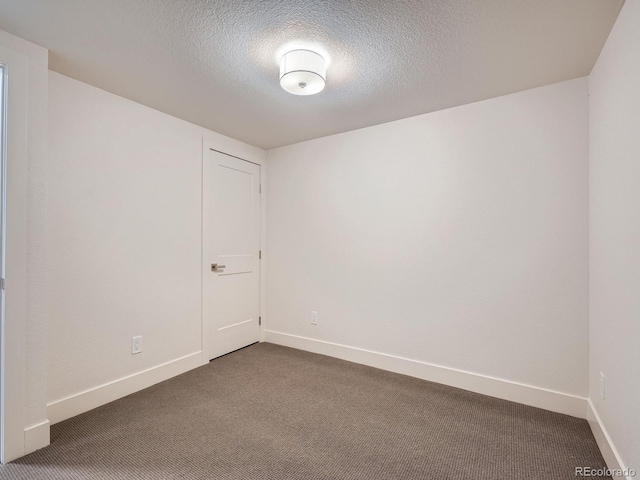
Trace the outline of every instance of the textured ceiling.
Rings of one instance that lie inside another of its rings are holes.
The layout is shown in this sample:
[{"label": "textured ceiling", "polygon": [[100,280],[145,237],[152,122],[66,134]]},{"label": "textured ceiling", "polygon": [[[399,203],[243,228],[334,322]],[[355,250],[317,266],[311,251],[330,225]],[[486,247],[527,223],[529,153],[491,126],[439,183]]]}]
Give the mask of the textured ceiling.
[{"label": "textured ceiling", "polygon": [[[0,28],[49,48],[51,69],[186,120],[263,148],[271,148],[484,99],[589,74],[622,5],[622,0],[287,0],[0,0]],[[283,91],[278,84],[278,59],[287,49],[311,47],[328,57],[327,86],[321,94],[306,97],[294,96]]]}]

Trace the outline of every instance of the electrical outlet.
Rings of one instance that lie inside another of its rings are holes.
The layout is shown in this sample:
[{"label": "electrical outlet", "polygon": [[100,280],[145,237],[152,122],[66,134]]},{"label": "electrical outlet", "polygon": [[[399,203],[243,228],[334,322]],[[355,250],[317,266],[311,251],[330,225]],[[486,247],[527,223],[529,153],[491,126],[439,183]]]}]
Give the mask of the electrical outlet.
[{"label": "electrical outlet", "polygon": [[318,312],[316,311],[312,311],[311,314],[311,324],[313,325],[317,325],[318,323]]},{"label": "electrical outlet", "polygon": [[135,336],[133,337],[132,338],[132,346],[131,353],[132,355],[142,353],[142,336]]},{"label": "electrical outlet", "polygon": [[602,400],[605,400],[605,377],[603,373],[601,371],[600,374],[600,395]]}]

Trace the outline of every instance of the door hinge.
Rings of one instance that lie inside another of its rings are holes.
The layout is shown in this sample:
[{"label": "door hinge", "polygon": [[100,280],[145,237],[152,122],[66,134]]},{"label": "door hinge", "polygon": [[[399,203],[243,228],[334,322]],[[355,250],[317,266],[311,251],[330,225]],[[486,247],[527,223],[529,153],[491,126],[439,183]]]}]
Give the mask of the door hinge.
[{"label": "door hinge", "polygon": [[261,326],[261,316],[259,316],[259,326]]},{"label": "door hinge", "polygon": [[259,251],[259,259],[263,258],[262,257],[262,253],[260,249]]}]

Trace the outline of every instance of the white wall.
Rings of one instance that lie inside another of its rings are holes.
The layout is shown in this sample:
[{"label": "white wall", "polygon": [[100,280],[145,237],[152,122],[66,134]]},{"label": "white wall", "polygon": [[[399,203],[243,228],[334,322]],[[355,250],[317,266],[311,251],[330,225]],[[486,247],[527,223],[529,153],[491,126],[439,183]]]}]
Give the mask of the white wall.
[{"label": "white wall", "polygon": [[[640,2],[629,0],[625,4],[605,46],[589,78],[590,108],[590,398],[611,441],[619,456],[619,461],[629,467],[640,471],[640,199],[640,6]],[[606,399],[602,401],[599,391],[599,372],[604,373],[606,381]]]},{"label": "white wall", "polygon": [[[311,345],[301,337],[374,351],[582,397],[587,397],[588,333],[588,120],[587,79],[582,78],[490,100],[268,151],[268,218],[267,340],[297,345]],[[310,325],[310,311],[319,312],[319,326]],[[579,415],[584,416],[585,398],[581,399]]]},{"label": "white wall", "polygon": [[[55,422],[169,376],[201,364],[201,227],[202,141],[205,136],[221,149],[246,158],[264,158],[264,152],[56,73],[49,73],[49,155],[48,268],[46,273],[49,286],[49,410],[51,420]],[[131,338],[135,335],[143,335],[143,354],[131,356]],[[144,371],[145,381],[127,378]],[[164,370],[166,375],[157,374],[158,369]]]},{"label": "white wall", "polygon": [[[18,446],[16,440],[11,440],[11,452],[4,460],[10,460],[48,444],[49,430],[46,412],[47,371],[46,366],[47,324],[46,300],[47,296],[46,281],[42,274],[46,266],[46,238],[45,240],[47,139],[48,51],[44,48],[0,30],[0,45],[25,57],[27,81],[20,88],[26,88],[26,112],[21,112],[26,117],[26,156],[17,163],[15,157],[8,158],[7,229],[7,320],[20,330],[20,338],[8,337],[4,340],[21,349],[19,360],[4,353],[7,362],[6,369],[22,377],[24,384],[21,392],[7,392],[19,398],[20,410],[7,403],[7,417],[22,424],[22,440]],[[16,80],[9,71],[9,88],[12,89],[11,82]],[[17,318],[8,318],[17,313]],[[12,132],[8,139],[12,142]]]}]

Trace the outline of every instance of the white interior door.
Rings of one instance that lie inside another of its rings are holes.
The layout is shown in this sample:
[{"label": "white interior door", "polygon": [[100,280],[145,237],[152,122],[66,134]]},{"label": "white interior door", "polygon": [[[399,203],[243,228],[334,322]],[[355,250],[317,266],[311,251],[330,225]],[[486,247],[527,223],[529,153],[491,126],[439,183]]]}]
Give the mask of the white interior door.
[{"label": "white interior door", "polygon": [[214,358],[259,341],[260,285],[260,166],[207,148],[204,154],[203,180],[203,314],[209,328],[209,359]]}]

